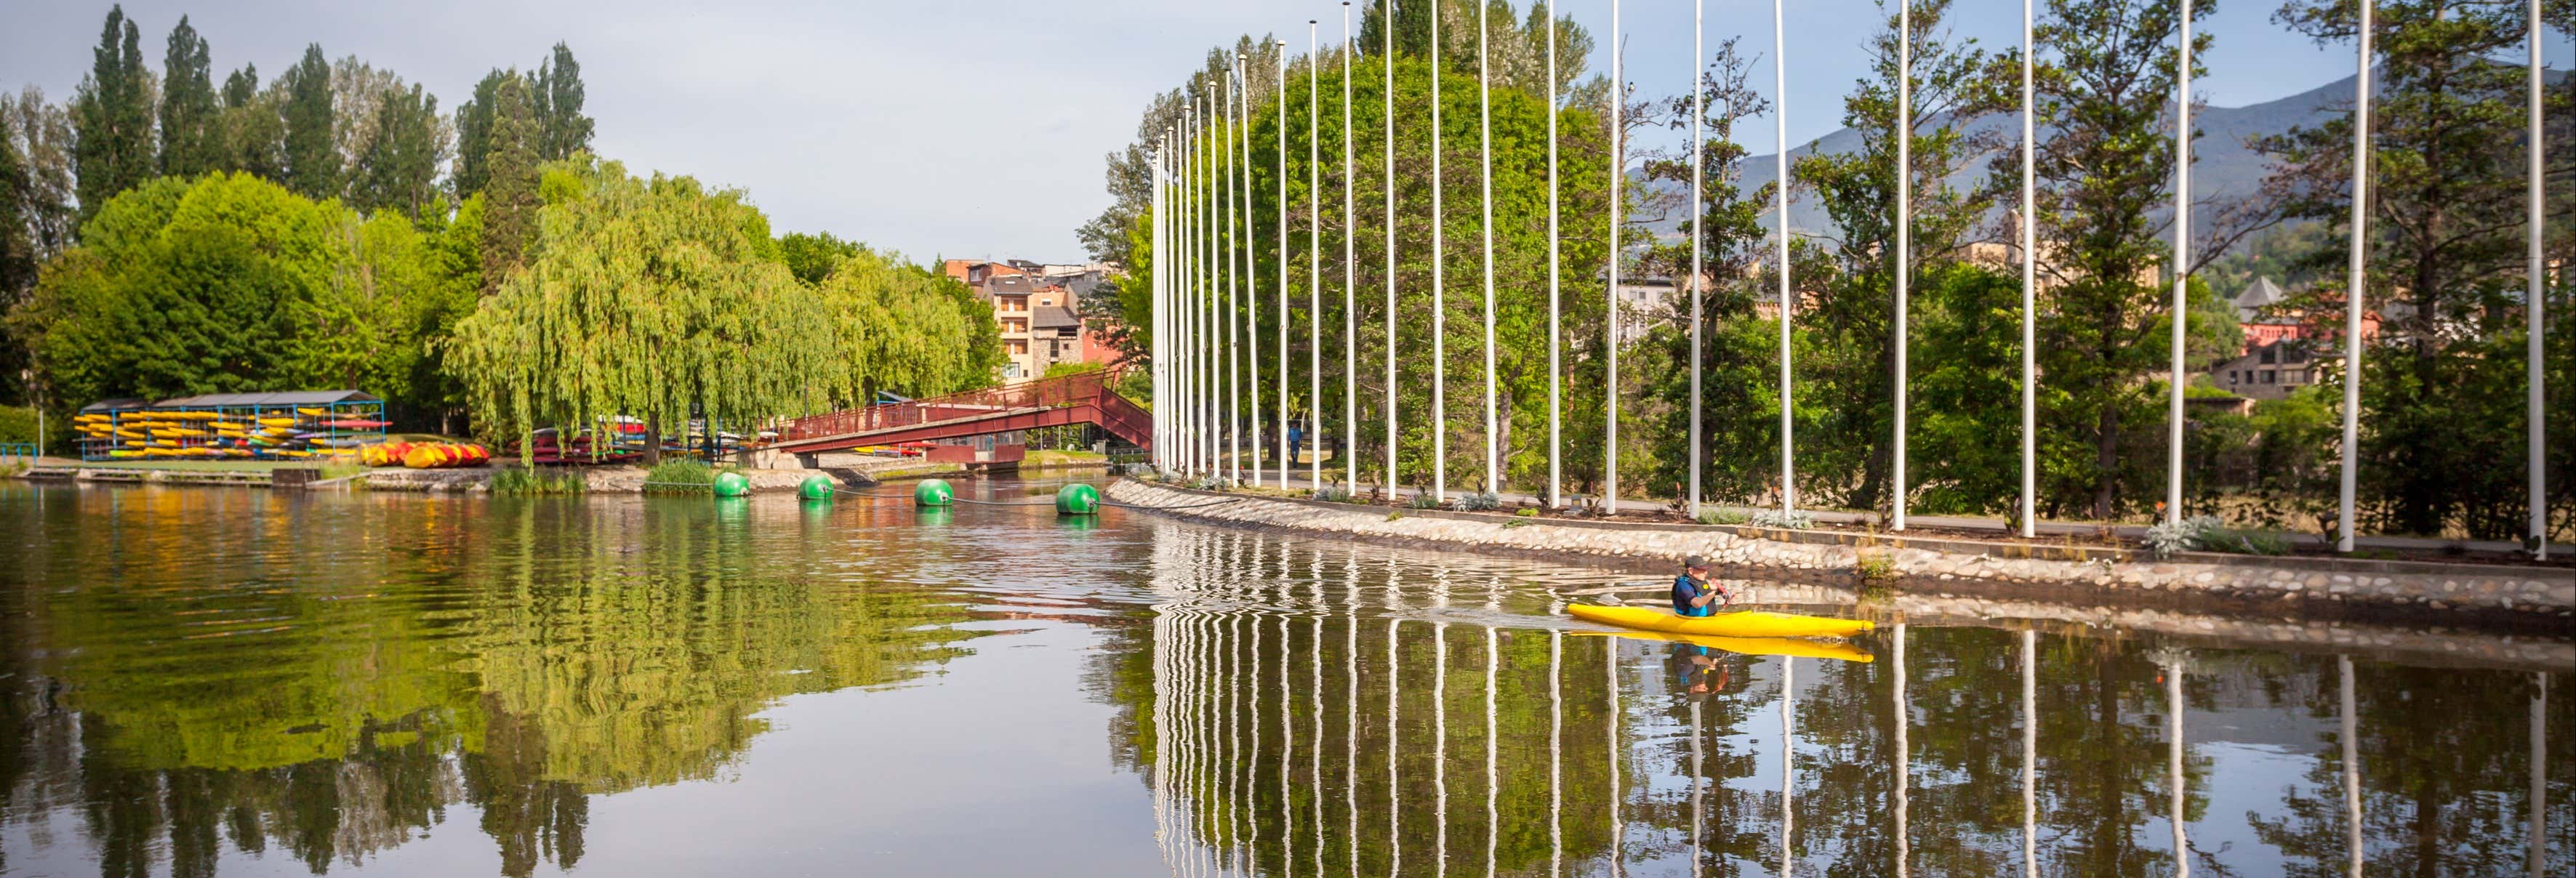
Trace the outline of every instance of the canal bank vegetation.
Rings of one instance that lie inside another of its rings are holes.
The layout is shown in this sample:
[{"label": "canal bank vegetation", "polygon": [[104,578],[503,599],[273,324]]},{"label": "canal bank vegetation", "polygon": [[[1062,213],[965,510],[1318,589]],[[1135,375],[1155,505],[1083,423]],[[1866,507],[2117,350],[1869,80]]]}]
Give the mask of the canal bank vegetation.
[{"label": "canal bank vegetation", "polygon": [[990,384],[1005,357],[989,310],[958,280],[826,233],[776,233],[746,195],[670,174],[635,175],[593,154],[579,61],[560,43],[533,71],[494,68],[450,117],[423,88],[354,57],[329,62],[318,45],[264,87],[252,65],[218,78],[207,41],[183,19],[172,28],[162,70],[146,65],[143,29],[120,9],[109,11],[92,68],[69,104],[48,103],[37,90],[0,103],[0,370],[31,379],[0,382],[0,403],[42,406],[57,424],[90,400],[318,386],[364,388],[384,398],[395,426],[509,443],[538,428],[630,415],[674,428],[703,413],[730,425],[866,402],[879,392],[921,397]]},{"label": "canal bank vegetation", "polygon": [[[1749,155],[1744,140],[1767,141],[1774,115],[1766,70],[1712,22],[1698,118],[1680,79],[1652,73],[1620,86],[1632,173],[1615,205],[1607,188],[1608,94],[1591,34],[1568,18],[1555,26],[1561,83],[1533,74],[1546,20],[1538,3],[1497,4],[1483,42],[1475,4],[1441,0],[1443,250],[1433,250],[1429,13],[1435,4],[1364,4],[1346,118],[1341,50],[1287,58],[1284,91],[1272,78],[1282,47],[1252,36],[1213,49],[1199,68],[1144,109],[1137,146],[1108,158],[1116,203],[1079,231],[1096,256],[1130,265],[1135,287],[1179,261],[1152,253],[1149,147],[1176,127],[1189,137],[1192,183],[1234,172],[1250,178],[1237,208],[1183,185],[1169,198],[1203,229],[1252,216],[1251,231],[1177,242],[1252,259],[1251,279],[1288,278],[1286,326],[1263,290],[1235,316],[1266,347],[1285,330],[1291,399],[1305,407],[1310,319],[1322,326],[1323,433],[1350,438],[1359,482],[1427,489],[1441,468],[1453,493],[1482,487],[1491,442],[1505,491],[1543,493],[1549,477],[1547,100],[1557,99],[1562,473],[1568,493],[1597,498],[1606,486],[1608,230],[1618,209],[1621,290],[1617,451],[1622,496],[1677,497],[1696,481],[1704,503],[1778,507],[1787,486],[1802,508],[1866,512],[2013,518],[2021,509],[2021,215],[2036,220],[2034,509],[2049,520],[2136,524],[2162,517],[2169,449],[2177,150],[2163,96],[2176,91],[2176,7],[2138,0],[2047,0],[2039,6],[2034,205],[2020,207],[2019,57],[1960,35],[1948,0],[1913,3],[1912,121],[1898,135],[1895,9],[1851,30],[1871,60],[1837,106],[1799,109],[1800,119],[1838,114],[1846,130],[1792,152],[1787,351],[1793,386],[1782,400],[1781,263],[1774,157]],[[2382,10],[2366,250],[2356,518],[2360,532],[2494,540],[2525,536],[2527,383],[2524,5],[2489,3]],[[2350,79],[2300,99],[2241,109],[2192,144],[2200,169],[2249,179],[2197,190],[2182,311],[2185,406],[2182,513],[2219,515],[2236,527],[2328,537],[2336,527],[2353,126]],[[2561,542],[2576,530],[2576,416],[2576,347],[2558,322],[2542,328],[2547,529]],[[2548,149],[2544,262],[2576,263],[2576,150]],[[1238,52],[1247,71],[1249,155],[1226,156],[1216,129],[1188,132],[1183,109],[1215,105]],[[2350,54],[2358,30],[2351,4],[2296,0],[2272,24]],[[1492,53],[1492,327],[1485,328],[1486,257],[1478,71],[1480,42]],[[1237,401],[1249,434],[1267,430],[1276,366],[1240,348],[1214,352],[1257,375],[1264,402]],[[2576,78],[2552,72],[2544,89],[2550,144],[2576,137]],[[2314,386],[2292,392],[2228,370],[2277,338],[2285,360],[2264,369]],[[1142,339],[1152,327],[1152,297],[1126,296],[1105,320]],[[1899,179],[1911,178],[1911,264],[1893,264]],[[2576,307],[2567,272],[2542,278],[2553,322]],[[1388,27],[1394,32],[1394,167],[1385,160]],[[2195,26],[2202,65],[2239,34]],[[1782,485],[1783,408],[1794,440],[1794,486]],[[2275,273],[2289,287],[2271,302],[2239,295]],[[1345,246],[1352,254],[1351,313],[1342,313]],[[1908,346],[1904,403],[1896,388],[1898,342]],[[1898,277],[1910,280],[1904,328],[1896,322]],[[1345,389],[1357,398],[1357,424],[1338,423]],[[2546,25],[2563,34],[2576,20],[2551,5]],[[1401,416],[1389,472],[1388,405]],[[1498,411],[1489,431],[1482,406],[1490,378]],[[1697,122],[1701,144],[1664,142]],[[1320,220],[1315,258],[1305,240],[1310,215]],[[1690,470],[1695,407],[1701,464]],[[1267,223],[1286,216],[1284,247]]]}]

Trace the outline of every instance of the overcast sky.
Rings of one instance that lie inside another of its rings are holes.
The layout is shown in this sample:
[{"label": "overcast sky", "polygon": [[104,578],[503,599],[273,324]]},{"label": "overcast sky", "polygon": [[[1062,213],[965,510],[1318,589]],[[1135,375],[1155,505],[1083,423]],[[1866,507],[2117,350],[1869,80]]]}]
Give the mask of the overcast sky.
[{"label": "overcast sky", "polygon": [[[556,40],[568,42],[582,65],[598,151],[639,173],[660,170],[746,190],[782,231],[828,231],[926,260],[939,255],[1081,260],[1073,228],[1103,208],[1102,155],[1129,142],[1146,101],[1192,71],[1207,49],[1243,33],[1277,33],[1303,52],[1306,19],[1320,17],[1325,41],[1340,37],[1341,5],[1327,0],[1154,0],[1078,4],[1053,0],[932,0],[928,2],[511,2],[367,3],[236,0],[220,4],[137,0],[124,6],[140,26],[147,61],[159,69],[168,30],[183,12],[210,43],[217,78],[249,61],[268,79],[294,62],[309,41],[335,59],[352,54],[427,86],[450,112],[489,67],[533,67]],[[2234,106],[2291,95],[2353,72],[2346,47],[2319,48],[2269,22],[2278,0],[2233,0],[2204,25],[2217,36],[2199,92],[2215,105]],[[1873,0],[1804,0],[1789,5],[1790,139],[1801,143],[1839,127],[1839,98],[1860,74]],[[0,38],[0,86],[37,85],[64,101],[87,70],[108,4],[65,0],[12,0]],[[1674,92],[1691,77],[1691,4],[1680,0],[1625,0],[1629,77],[1644,91]],[[1763,59],[1753,81],[1769,91],[1770,4],[1725,0],[1706,4],[1708,42],[1739,34]],[[2009,0],[1960,0],[1952,12],[1960,32],[1999,47],[2017,42],[2020,5]],[[1607,69],[1608,0],[1560,3],[1603,43],[1593,66]],[[2550,66],[2565,67],[2570,53],[2565,35],[2552,35]],[[1748,148],[1771,151],[1770,124],[1745,132]]]}]

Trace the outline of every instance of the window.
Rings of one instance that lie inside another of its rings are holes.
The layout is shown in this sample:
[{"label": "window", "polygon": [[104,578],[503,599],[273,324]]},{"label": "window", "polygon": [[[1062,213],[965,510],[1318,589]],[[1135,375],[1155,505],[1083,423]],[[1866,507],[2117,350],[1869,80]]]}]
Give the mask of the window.
[{"label": "window", "polygon": [[1014,355],[1026,355],[1029,351],[1027,339],[1015,339],[1009,341],[1009,352]]},{"label": "window", "polygon": [[2232,369],[2227,371],[2227,380],[2231,385],[2239,383],[2239,371]]},{"label": "window", "polygon": [[2273,384],[2277,383],[2277,370],[2264,370],[2260,373],[2261,377],[2261,383],[2266,384]]}]

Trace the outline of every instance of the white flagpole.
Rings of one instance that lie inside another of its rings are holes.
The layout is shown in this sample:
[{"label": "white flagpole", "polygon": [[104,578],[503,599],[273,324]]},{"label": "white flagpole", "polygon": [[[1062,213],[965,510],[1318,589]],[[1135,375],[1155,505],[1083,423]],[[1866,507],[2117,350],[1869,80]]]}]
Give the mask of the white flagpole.
[{"label": "white flagpole", "polygon": [[1605,466],[1602,495],[1603,513],[1616,513],[1618,504],[1618,355],[1621,342],[1619,288],[1622,254],[1619,235],[1623,212],[1624,142],[1624,81],[1622,71],[1622,46],[1619,40],[1620,0],[1612,0],[1610,42],[1612,50],[1609,102],[1611,153],[1609,176],[1606,333],[1605,424]]},{"label": "white flagpole", "polygon": [[1164,202],[1164,186],[1171,183],[1164,176],[1164,159],[1172,148],[1171,134],[1164,134],[1154,145],[1154,201],[1148,209],[1154,212],[1154,280],[1146,326],[1150,336],[1146,356],[1154,401],[1154,449],[1147,457],[1156,471],[1164,471],[1164,454],[1173,450],[1170,429],[1172,396],[1162,383],[1162,377],[1172,363],[1161,347],[1171,339],[1162,326],[1172,315],[1171,301],[1164,301],[1164,290],[1172,280],[1172,242],[1164,236],[1164,222],[1172,219]]},{"label": "white flagpole", "polygon": [[1340,431],[1334,434],[1341,440],[1337,463],[1342,465],[1345,491],[1356,488],[1356,382],[1355,253],[1352,187],[1354,182],[1351,149],[1351,57],[1358,51],[1352,29],[1350,1],[1343,0],[1345,35],[1342,63],[1342,145],[1343,193],[1342,227],[1345,256],[1344,292],[1344,405]]},{"label": "white flagpole", "polygon": [[1242,94],[1236,83],[1242,79],[1243,57],[1239,52],[1234,63],[1234,74],[1228,81],[1228,119],[1226,123],[1228,227],[1227,261],[1229,268],[1229,287],[1225,311],[1227,341],[1225,354],[1227,376],[1226,435],[1223,450],[1228,463],[1229,483],[1240,484],[1242,480],[1241,406],[1241,358],[1236,356],[1242,337],[1241,320],[1244,270],[1241,266],[1242,248],[1235,245],[1246,235],[1238,236],[1235,230],[1239,227],[1248,233],[1248,210],[1243,206],[1237,179],[1241,166],[1234,152],[1234,121],[1241,117],[1236,98]]},{"label": "white flagpole", "polygon": [[1190,388],[1194,399],[1191,476],[1214,476],[1212,447],[1214,394],[1212,346],[1213,306],[1216,295],[1214,244],[1215,177],[1207,147],[1213,143],[1207,123],[1215,120],[1211,105],[1216,92],[1213,82],[1203,89],[1198,108],[1193,114],[1192,135],[1193,263],[1195,287],[1190,318],[1192,343]]},{"label": "white flagpole", "polygon": [[1397,416],[1397,320],[1396,297],[1397,244],[1395,208],[1394,116],[1393,105],[1395,56],[1392,50],[1395,8],[1394,0],[1387,0],[1381,22],[1384,76],[1382,117],[1384,121],[1382,170],[1384,185],[1383,208],[1383,228],[1385,236],[1385,393],[1385,468],[1381,481],[1389,501],[1393,503],[1398,474],[1399,434]]},{"label": "white flagpole", "polygon": [[2527,147],[2528,159],[2526,256],[2527,386],[2527,470],[2530,542],[2534,558],[2546,558],[2548,509],[2545,491],[2544,438],[2544,323],[2543,254],[2544,208],[2543,169],[2544,165],[2542,20],[2539,0],[2528,0],[2528,74]]},{"label": "white flagpole", "polygon": [[1492,155],[1490,112],[1489,28],[1487,12],[1492,4],[1478,2],[1478,39],[1482,193],[1480,198],[1483,244],[1485,399],[1485,427],[1483,440],[1486,468],[1485,492],[1499,493],[1499,438],[1497,414],[1493,256]]},{"label": "white flagpole", "polygon": [[1430,431],[1433,447],[1433,495],[1435,501],[1445,501],[1445,260],[1445,228],[1443,204],[1441,105],[1445,103],[1440,85],[1440,60],[1439,11],[1442,0],[1430,0],[1432,134],[1431,139],[1433,271],[1433,327],[1432,336],[1434,359],[1432,398],[1434,421]]},{"label": "white flagpole", "polygon": [[2035,57],[2033,0],[2023,0],[2022,30],[2023,44],[2022,73],[2022,218],[2020,231],[2022,264],[2021,499],[2019,531],[2023,538],[2035,537],[2036,470],[2035,317],[2036,239],[2037,207],[2035,196],[2035,98],[2034,81]]},{"label": "white flagpole", "polygon": [[1546,83],[1548,94],[1548,156],[1547,161],[1549,268],[1548,332],[1549,401],[1548,406],[1549,439],[1548,472],[1545,504],[1551,508],[1561,507],[1560,326],[1560,236],[1559,225],[1558,126],[1559,100],[1556,61],[1556,20],[1555,0],[1547,0],[1547,20]]},{"label": "white flagpole", "polygon": [[2184,404],[2184,353],[2188,314],[2187,281],[2189,270],[2189,227],[2191,42],[2192,0],[2181,0],[2178,28],[2177,174],[2172,314],[2170,340],[2168,463],[2165,522],[2173,525],[2181,520]]},{"label": "white flagpole", "polygon": [[1775,198],[1778,228],[1778,310],[1781,437],[1780,499],[1784,518],[1796,509],[1791,348],[1795,296],[1792,285],[1789,201],[1789,143],[1786,123],[1785,6],[1782,0],[1774,0],[1775,127],[1777,140]]},{"label": "white flagpole", "polygon": [[1288,300],[1287,181],[1286,149],[1287,115],[1285,81],[1287,41],[1279,40],[1274,42],[1277,54],[1275,100],[1278,106],[1274,140],[1278,166],[1276,212],[1278,273],[1277,306],[1277,342],[1278,372],[1277,417],[1273,426],[1279,450],[1278,483],[1283,490],[1287,487],[1289,469],[1293,458],[1288,445],[1288,409],[1290,400],[1288,334]]},{"label": "white flagpole", "polygon": [[1179,469],[1184,478],[1195,477],[1196,432],[1195,425],[1197,398],[1194,384],[1196,303],[1198,292],[1198,263],[1196,255],[1198,227],[1195,217],[1197,207],[1195,158],[1196,150],[1196,98],[1192,98],[1184,108],[1181,119],[1179,169],[1181,236],[1179,242],[1184,273],[1179,308],[1175,315],[1178,367],[1175,405],[1179,406],[1181,446],[1177,448]]},{"label": "white flagpole", "polygon": [[1691,189],[1688,195],[1691,216],[1690,321],[1690,419],[1686,459],[1688,468],[1685,516],[1697,518],[1701,500],[1702,408],[1702,370],[1703,248],[1704,190],[1703,173],[1704,144],[1701,130],[1704,113],[1704,91],[1699,82],[1701,64],[1705,63],[1703,40],[1704,0],[1694,0],[1693,58],[1692,62],[1690,138],[1685,148],[1691,162]]},{"label": "white flagpole", "polygon": [[1320,317],[1322,304],[1320,282],[1319,147],[1318,143],[1320,94],[1318,84],[1319,57],[1317,39],[1317,20],[1309,20],[1309,76],[1309,267],[1310,271],[1309,300],[1309,405],[1304,439],[1311,450],[1310,485],[1321,489],[1322,435]]},{"label": "white flagpole", "polygon": [[1908,393],[1908,321],[1911,263],[1911,182],[1912,174],[1910,146],[1912,131],[1911,100],[1911,37],[1910,0],[1900,0],[1900,19],[1898,105],[1895,129],[1897,145],[1897,217],[1894,286],[1895,319],[1893,329],[1894,367],[1893,414],[1892,529],[1900,531],[1906,528],[1907,496],[1906,449]]},{"label": "white flagpole", "polygon": [[2357,474],[2358,416],[2363,361],[2361,332],[2367,280],[2366,265],[2371,118],[2370,111],[2374,0],[2359,0],[2357,69],[2352,168],[2345,338],[2345,379],[2343,383],[2342,442],[2340,455],[2337,552],[2351,552],[2354,547]]}]

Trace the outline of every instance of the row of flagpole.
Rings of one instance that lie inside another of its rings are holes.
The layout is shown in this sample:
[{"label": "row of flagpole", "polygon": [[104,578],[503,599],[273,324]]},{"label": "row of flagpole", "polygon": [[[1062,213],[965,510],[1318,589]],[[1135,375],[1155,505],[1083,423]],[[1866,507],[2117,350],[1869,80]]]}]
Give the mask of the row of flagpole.
[{"label": "row of flagpole", "polygon": [[[1248,391],[1256,434],[1260,411],[1259,328],[1237,325],[1258,297],[1251,209],[1249,56],[1237,52],[1219,84],[1205,82],[1157,143],[1152,158],[1154,464],[1163,471],[1240,483],[1249,453],[1252,485],[1262,484],[1261,442],[1243,442],[1240,401]],[[2361,3],[2345,327],[2337,549],[2353,549],[2366,261],[2374,2]],[[2527,450],[2530,547],[2545,554],[2547,523],[2544,468],[2542,24],[2538,0],[2528,0]],[[2192,3],[2184,0],[2177,25],[2176,163],[2165,522],[2178,522],[2182,515],[2186,324],[2190,275]],[[2021,159],[2021,536],[2036,534],[2036,190],[2033,1],[2022,7]],[[1897,160],[1900,169],[1896,210],[1892,526],[1907,526],[1907,316],[1911,269],[1912,21],[1910,3],[1899,2]],[[1781,430],[1779,504],[1783,514],[1796,511],[1791,321],[1795,314],[1789,227],[1784,5],[1774,0],[1775,130],[1779,139],[1776,199]],[[1626,161],[1619,0],[1611,0],[1610,185],[1604,509],[1617,509],[1620,204]],[[1485,491],[1502,490],[1495,353],[1489,30],[1480,4],[1477,25],[1482,177]],[[1548,465],[1544,499],[1562,506],[1557,112],[1561,109],[1555,54],[1555,1],[1548,5]],[[1323,481],[1319,108],[1315,21],[1310,19],[1308,213],[1309,479],[1319,487]],[[1694,0],[1692,131],[1691,406],[1686,509],[1697,515],[1702,435],[1700,380],[1702,148],[1701,23],[1705,0]],[[1431,6],[1432,421],[1446,425],[1445,291],[1439,0]],[[1278,41],[1278,136],[1277,460],[1279,485],[1287,486],[1295,454],[1289,436],[1286,41]],[[1398,466],[1394,196],[1394,70],[1385,64],[1386,335],[1385,484],[1393,486]],[[1344,235],[1344,395],[1339,436],[1356,426],[1355,243]],[[1350,61],[1360,50],[1343,2],[1343,168],[1351,169]],[[1446,500],[1446,430],[1431,429],[1431,497]],[[1357,443],[1346,442],[1337,457],[1345,484],[1357,484]],[[1342,227],[1352,229],[1352,174],[1343,175]],[[1393,3],[1384,9],[1382,54],[1393,57]],[[1249,381],[1234,348],[1248,341]]]}]

